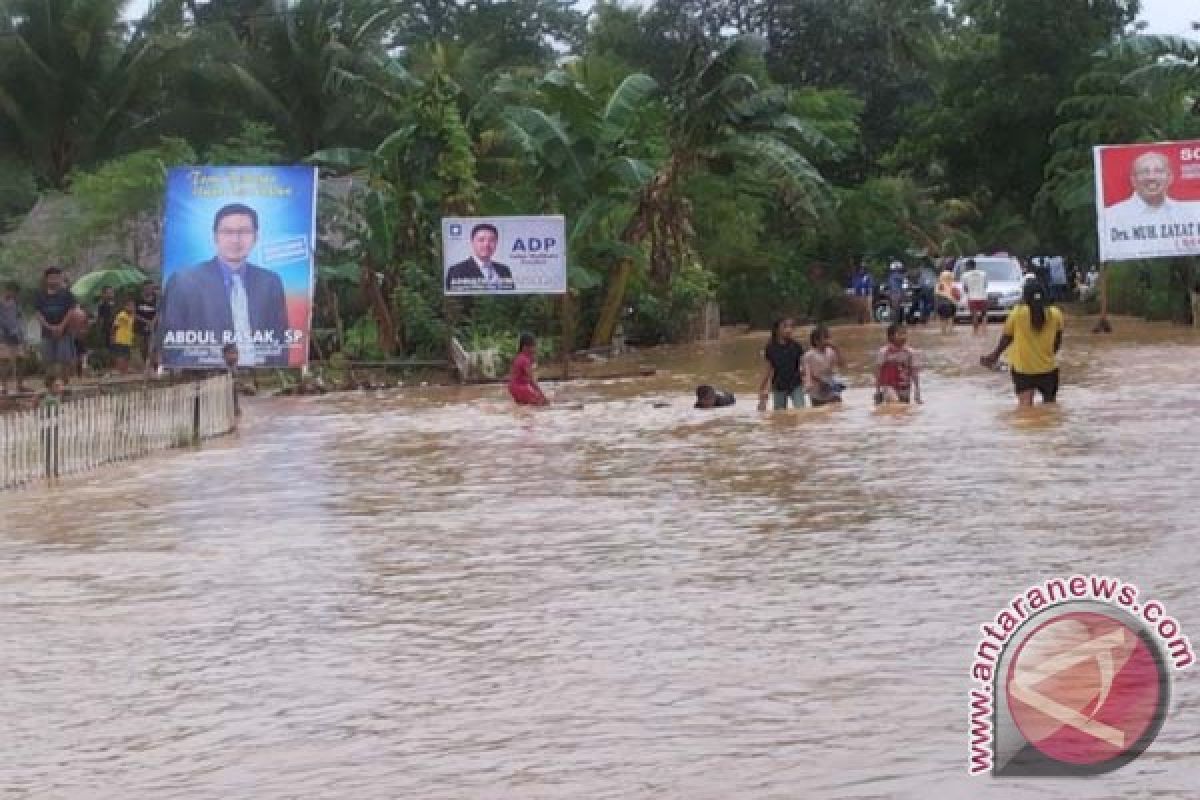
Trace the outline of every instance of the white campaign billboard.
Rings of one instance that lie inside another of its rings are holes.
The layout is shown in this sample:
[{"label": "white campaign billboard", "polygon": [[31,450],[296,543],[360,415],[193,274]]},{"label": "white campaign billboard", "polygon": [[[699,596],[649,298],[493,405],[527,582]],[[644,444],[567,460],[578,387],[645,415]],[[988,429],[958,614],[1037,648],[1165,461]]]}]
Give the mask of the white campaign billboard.
[{"label": "white campaign billboard", "polygon": [[1094,147],[1095,187],[1100,261],[1111,261],[1200,255],[1200,140]]},{"label": "white campaign billboard", "polygon": [[446,218],[442,220],[443,267],[445,295],[563,294],[567,291],[565,221],[563,216],[511,216],[507,217],[468,217]]}]

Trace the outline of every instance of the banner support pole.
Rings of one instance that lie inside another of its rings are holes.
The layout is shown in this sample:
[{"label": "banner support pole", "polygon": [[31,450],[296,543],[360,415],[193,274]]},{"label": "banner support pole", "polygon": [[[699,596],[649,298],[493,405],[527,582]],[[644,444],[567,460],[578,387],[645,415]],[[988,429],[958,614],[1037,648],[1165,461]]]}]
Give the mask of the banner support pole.
[{"label": "banner support pole", "polygon": [[563,381],[570,380],[570,366],[571,344],[573,337],[570,300],[570,290],[568,289],[562,294],[561,323],[561,352],[563,375]]},{"label": "banner support pole", "polygon": [[1093,329],[1093,333],[1112,333],[1112,327],[1108,319],[1108,280],[1110,264],[1106,262],[1101,264],[1100,283],[1100,318]]}]

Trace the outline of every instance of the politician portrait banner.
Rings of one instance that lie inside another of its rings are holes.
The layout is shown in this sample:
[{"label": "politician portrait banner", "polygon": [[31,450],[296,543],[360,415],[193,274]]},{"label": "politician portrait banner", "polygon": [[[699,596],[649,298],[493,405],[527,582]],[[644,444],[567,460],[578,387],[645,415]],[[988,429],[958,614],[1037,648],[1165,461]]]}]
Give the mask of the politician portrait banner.
[{"label": "politician portrait banner", "polygon": [[1200,140],[1094,147],[1096,201],[1100,261],[1111,261],[1182,256],[1200,254]]},{"label": "politician portrait banner", "polygon": [[563,294],[567,290],[565,224],[563,216],[443,218],[442,225],[444,287],[446,295]]},{"label": "politician portrait banner", "polygon": [[182,167],[169,170],[167,181],[163,261],[163,294],[156,335],[164,366],[172,368],[208,368],[224,366],[223,347],[237,345],[240,365],[256,367],[302,366],[307,363],[313,292],[317,175],[314,167]]}]

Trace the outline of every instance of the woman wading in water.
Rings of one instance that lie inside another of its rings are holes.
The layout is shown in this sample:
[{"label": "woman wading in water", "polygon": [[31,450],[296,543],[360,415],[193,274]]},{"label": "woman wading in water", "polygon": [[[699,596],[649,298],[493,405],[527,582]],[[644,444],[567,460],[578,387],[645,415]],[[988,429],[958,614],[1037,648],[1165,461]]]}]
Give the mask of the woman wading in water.
[{"label": "woman wading in water", "polygon": [[995,349],[980,359],[981,365],[993,369],[1002,353],[1011,347],[1008,357],[1012,379],[1020,408],[1034,405],[1034,392],[1040,393],[1044,403],[1055,403],[1059,384],[1059,372],[1056,355],[1061,348],[1064,324],[1063,314],[1057,307],[1046,307],[1044,287],[1035,279],[1026,282],[1023,291],[1023,303],[1012,310],[1005,323],[1003,333]]}]

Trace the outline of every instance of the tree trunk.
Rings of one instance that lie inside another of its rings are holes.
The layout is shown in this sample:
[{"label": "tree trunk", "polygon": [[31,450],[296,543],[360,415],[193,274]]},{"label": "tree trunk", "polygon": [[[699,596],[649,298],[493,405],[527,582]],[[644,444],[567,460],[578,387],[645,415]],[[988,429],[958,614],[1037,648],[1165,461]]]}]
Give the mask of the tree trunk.
[{"label": "tree trunk", "polygon": [[363,262],[362,286],[368,303],[372,309],[378,326],[378,341],[385,355],[389,357],[393,356],[397,350],[394,324],[386,301],[381,290],[377,275],[369,260]]},{"label": "tree trunk", "polygon": [[624,302],[626,289],[633,271],[634,261],[629,258],[621,258],[608,285],[608,291],[591,339],[591,347],[596,348],[608,346],[611,342]]},{"label": "tree trunk", "polygon": [[326,308],[333,321],[335,330],[335,351],[340,352],[345,349],[345,336],[344,323],[340,311],[340,303],[338,293],[328,281],[318,281],[318,285],[323,293],[327,304]]},{"label": "tree trunk", "polygon": [[[661,214],[661,206],[671,187],[671,182],[678,168],[673,161],[664,171],[657,174],[642,191],[637,210],[626,226],[620,238],[623,243],[637,246],[651,233]],[[598,348],[610,345],[622,309],[629,280],[633,273],[634,261],[629,258],[621,258],[609,282],[607,294],[591,338],[591,347]],[[652,247],[651,260],[655,256]]]}]

